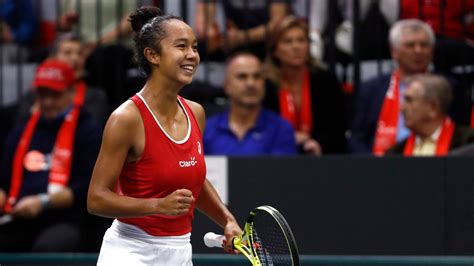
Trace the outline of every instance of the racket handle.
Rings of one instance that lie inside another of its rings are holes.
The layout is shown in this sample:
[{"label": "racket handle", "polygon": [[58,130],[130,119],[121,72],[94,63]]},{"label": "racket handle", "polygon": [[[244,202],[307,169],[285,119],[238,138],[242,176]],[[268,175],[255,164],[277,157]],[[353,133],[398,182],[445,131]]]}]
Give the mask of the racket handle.
[{"label": "racket handle", "polygon": [[211,248],[213,247],[217,247],[222,248],[224,244],[225,236],[223,235],[219,235],[212,232],[209,232],[204,235],[204,242],[206,246]]},{"label": "racket handle", "polygon": [[6,215],[0,216],[0,225],[6,224],[12,221],[13,219],[12,215],[8,214],[4,214]]}]

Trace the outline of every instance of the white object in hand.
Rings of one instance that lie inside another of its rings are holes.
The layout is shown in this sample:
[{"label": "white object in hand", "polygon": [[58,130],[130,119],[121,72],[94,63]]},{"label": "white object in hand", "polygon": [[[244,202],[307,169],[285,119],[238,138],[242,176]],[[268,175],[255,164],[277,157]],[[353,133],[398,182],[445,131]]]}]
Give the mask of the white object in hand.
[{"label": "white object in hand", "polygon": [[212,232],[209,232],[204,235],[204,242],[207,247],[217,247],[222,248],[224,244],[225,236],[223,235],[219,235]]},{"label": "white object in hand", "polygon": [[1,225],[11,222],[13,219],[12,215],[6,214],[7,215],[0,216],[0,225]]}]

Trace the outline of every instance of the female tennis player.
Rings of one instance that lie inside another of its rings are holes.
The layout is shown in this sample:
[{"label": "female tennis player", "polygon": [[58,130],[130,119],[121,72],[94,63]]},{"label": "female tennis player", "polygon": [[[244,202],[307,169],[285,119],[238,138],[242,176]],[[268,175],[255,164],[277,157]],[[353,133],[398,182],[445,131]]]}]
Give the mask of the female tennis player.
[{"label": "female tennis player", "polygon": [[181,98],[178,93],[183,86],[191,82],[200,60],[197,50],[197,41],[191,28],[178,17],[169,15],[161,15],[161,11],[154,7],[141,7],[129,17],[135,34],[136,59],[148,77],[146,84],[137,94],[117,108],[110,117],[106,125],[101,148],[94,170],[88,194],[88,209],[90,213],[101,216],[116,218],[105,234],[97,265],[192,265],[192,250],[190,242],[191,225],[195,206],[222,227],[227,240],[226,251],[232,251],[231,241],[232,237],[242,232],[234,217],[222,202],[213,187],[205,177],[206,171],[202,143],[202,134],[205,124],[204,110],[199,104]]}]

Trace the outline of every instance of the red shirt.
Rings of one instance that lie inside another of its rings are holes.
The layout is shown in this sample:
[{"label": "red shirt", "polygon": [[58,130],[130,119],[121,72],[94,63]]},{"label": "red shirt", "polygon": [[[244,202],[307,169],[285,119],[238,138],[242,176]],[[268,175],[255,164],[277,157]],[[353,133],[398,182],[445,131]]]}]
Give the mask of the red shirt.
[{"label": "red shirt", "polygon": [[[445,36],[458,39],[470,38],[470,39],[474,38],[474,22],[463,24],[462,21],[466,20],[465,16],[474,9],[474,0],[423,0],[421,7],[421,11],[423,18],[420,18],[430,25],[436,33]],[[401,0],[401,12],[400,17],[401,19],[412,18],[418,18],[420,13],[420,2],[415,0]],[[442,16],[444,25],[442,27],[441,20]],[[441,7],[442,3],[445,6]]]},{"label": "red shirt", "polygon": [[[205,180],[206,170],[202,142],[202,135],[200,129],[193,113],[183,98],[178,96],[178,101],[185,112],[189,126],[186,138],[178,141],[171,139],[159,124],[145,102],[137,94],[131,98],[139,110],[145,127],[145,146],[142,156],[137,162],[124,165],[119,180],[119,187],[123,195],[139,198],[163,198],[178,189],[188,189],[192,191],[194,198],[197,198]],[[188,213],[180,216],[172,216],[156,214],[151,216],[128,218],[118,218],[122,222],[137,226],[151,235],[158,236],[171,236],[182,235],[190,232],[192,220],[194,216],[194,203]]]}]

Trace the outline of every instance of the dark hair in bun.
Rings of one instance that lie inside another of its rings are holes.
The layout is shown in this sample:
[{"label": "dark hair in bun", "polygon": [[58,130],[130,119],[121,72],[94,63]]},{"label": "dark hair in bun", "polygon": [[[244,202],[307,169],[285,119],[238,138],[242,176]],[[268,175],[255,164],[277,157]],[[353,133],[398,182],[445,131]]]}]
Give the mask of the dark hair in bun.
[{"label": "dark hair in bun", "polygon": [[148,77],[151,72],[151,68],[148,61],[143,53],[144,50],[147,46],[153,49],[158,53],[162,52],[160,42],[167,34],[165,26],[166,22],[173,19],[183,21],[182,17],[171,15],[163,15],[160,9],[156,7],[145,6],[139,8],[133,13],[130,16],[130,21],[132,28],[136,34],[134,38],[135,44],[135,61]]}]

